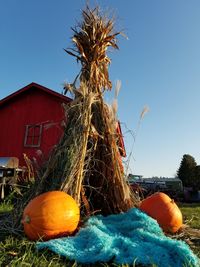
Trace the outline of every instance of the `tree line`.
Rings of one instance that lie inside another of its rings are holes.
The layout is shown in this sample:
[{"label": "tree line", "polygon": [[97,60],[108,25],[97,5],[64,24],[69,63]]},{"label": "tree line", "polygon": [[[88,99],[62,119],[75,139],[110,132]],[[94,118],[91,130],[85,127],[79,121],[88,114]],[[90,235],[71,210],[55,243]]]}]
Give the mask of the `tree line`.
[{"label": "tree line", "polygon": [[178,178],[180,178],[182,182],[184,187],[192,187],[193,191],[200,190],[200,165],[197,165],[197,164],[194,157],[188,154],[184,154],[181,161],[179,169],[178,168],[177,174]]}]

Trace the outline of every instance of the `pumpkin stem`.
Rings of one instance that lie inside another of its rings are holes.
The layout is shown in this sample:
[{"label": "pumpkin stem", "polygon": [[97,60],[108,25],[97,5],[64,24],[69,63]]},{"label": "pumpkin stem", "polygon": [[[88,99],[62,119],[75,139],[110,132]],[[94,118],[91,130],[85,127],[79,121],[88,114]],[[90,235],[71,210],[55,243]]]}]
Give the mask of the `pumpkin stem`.
[{"label": "pumpkin stem", "polygon": [[27,215],[26,215],[24,219],[23,218],[22,223],[28,223],[28,225],[31,221],[30,217]]}]

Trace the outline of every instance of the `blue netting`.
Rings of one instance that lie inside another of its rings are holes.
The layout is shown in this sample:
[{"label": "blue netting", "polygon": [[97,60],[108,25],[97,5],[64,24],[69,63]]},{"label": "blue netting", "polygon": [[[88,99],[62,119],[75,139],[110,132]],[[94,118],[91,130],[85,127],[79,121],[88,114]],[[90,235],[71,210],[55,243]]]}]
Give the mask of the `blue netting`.
[{"label": "blue netting", "polygon": [[44,242],[37,242],[36,246],[39,249],[47,248],[60,255],[65,256],[70,260],[74,260],[80,263],[86,263],[107,262],[111,260],[118,264],[131,264],[134,262],[145,265],[154,264],[164,267],[182,267],[184,266],[195,267],[199,266],[199,260],[193,253],[185,242],[175,240],[165,236],[161,229],[155,220],[148,216],[144,213],[134,207],[127,212],[116,215],[111,215],[104,217],[100,215],[91,217],[89,219],[83,228],[73,237],[60,238]]}]

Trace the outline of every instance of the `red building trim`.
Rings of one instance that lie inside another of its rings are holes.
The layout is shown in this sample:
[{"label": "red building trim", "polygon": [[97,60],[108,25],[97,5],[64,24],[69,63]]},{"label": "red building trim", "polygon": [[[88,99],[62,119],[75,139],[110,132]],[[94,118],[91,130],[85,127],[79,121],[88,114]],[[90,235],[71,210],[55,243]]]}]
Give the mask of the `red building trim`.
[{"label": "red building trim", "polygon": [[119,136],[118,144],[119,148],[120,154],[122,157],[126,157],[126,151],[124,142],[122,133],[121,126],[120,122],[118,120],[117,127],[117,133]]}]

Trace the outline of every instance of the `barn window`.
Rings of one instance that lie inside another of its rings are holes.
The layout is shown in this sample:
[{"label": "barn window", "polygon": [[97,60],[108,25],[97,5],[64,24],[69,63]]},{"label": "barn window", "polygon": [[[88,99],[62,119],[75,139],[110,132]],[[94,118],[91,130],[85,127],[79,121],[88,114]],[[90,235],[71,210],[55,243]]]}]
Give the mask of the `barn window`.
[{"label": "barn window", "polygon": [[41,142],[42,126],[43,125],[26,125],[25,135],[24,144],[25,147],[40,147]]}]

